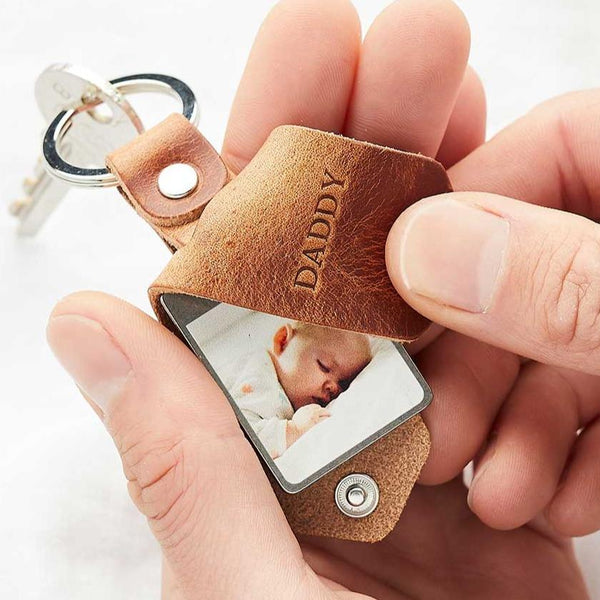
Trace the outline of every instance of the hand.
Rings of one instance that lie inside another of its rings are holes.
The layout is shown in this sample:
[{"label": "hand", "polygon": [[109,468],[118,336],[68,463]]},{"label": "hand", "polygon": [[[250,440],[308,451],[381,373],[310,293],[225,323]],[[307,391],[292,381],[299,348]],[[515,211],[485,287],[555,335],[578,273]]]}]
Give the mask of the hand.
[{"label": "hand", "polygon": [[600,529],[600,377],[600,226],[591,220],[600,216],[599,125],[600,91],[577,92],[545,103],[449,170],[456,190],[468,190],[422,200],[403,213],[389,235],[387,247],[388,271],[398,290],[418,311],[455,332],[435,328],[428,346],[417,354],[423,372],[437,390],[437,400],[427,415],[434,441],[434,456],[422,476],[427,483],[440,483],[453,476],[487,440],[487,448],[479,458],[469,496],[470,507],[486,524],[501,529],[512,529],[533,521],[564,537],[588,534]]},{"label": "hand", "polygon": [[291,421],[297,433],[298,438],[322,420],[330,416],[331,414],[327,409],[315,404],[310,404],[302,407],[296,411]]},{"label": "hand", "polygon": [[[164,597],[170,600],[188,598],[313,599],[500,598],[576,599],[586,595],[569,540],[541,522],[534,525],[513,519],[530,497],[507,469],[502,474],[518,492],[500,486],[498,511],[484,514],[479,490],[472,501],[480,517],[495,526],[507,515],[522,527],[505,533],[488,527],[468,508],[460,471],[484,444],[500,406],[510,414],[497,445],[507,432],[527,430],[531,461],[511,455],[516,472],[531,485],[531,475],[556,465],[546,432],[556,435],[555,415],[561,404],[548,395],[549,411],[537,410],[538,428],[527,429],[533,414],[519,410],[520,402],[504,401],[520,370],[516,356],[454,333],[435,330],[413,350],[437,397],[425,417],[433,436],[432,455],[423,474],[424,483],[446,483],[433,487],[417,486],[395,531],[380,543],[371,545],[318,538],[295,540],[255,454],[243,436],[227,400],[198,360],[180,341],[145,314],[124,302],[103,294],[79,293],[65,299],[55,307],[48,328],[49,342],[107,428],[120,452],[132,499],[148,520],[165,557]],[[469,43],[469,30],[459,10],[448,0],[403,0],[390,6],[374,21],[361,47],[357,15],[346,0],[285,0],[274,9],[259,33],[234,104],[222,155],[233,170],[241,170],[277,124],[297,123],[433,156],[450,166],[482,143],[484,134],[485,109],[481,87],[474,72],[466,68]],[[526,144],[505,154],[474,154],[470,170],[459,165],[451,173],[457,186],[464,180],[479,189],[497,172],[499,190],[510,194],[512,178],[499,160],[516,169],[520,159],[532,171],[533,155]],[[527,379],[514,392],[525,399]],[[513,179],[535,185],[528,175]],[[554,441],[562,449],[563,436]]]}]

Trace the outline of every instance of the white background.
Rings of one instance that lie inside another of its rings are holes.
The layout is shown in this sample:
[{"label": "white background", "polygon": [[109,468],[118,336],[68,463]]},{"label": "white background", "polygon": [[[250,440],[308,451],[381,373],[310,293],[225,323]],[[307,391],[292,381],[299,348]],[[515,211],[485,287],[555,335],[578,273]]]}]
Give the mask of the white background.
[{"label": "white background", "polygon": [[[86,6],[79,0],[14,0],[2,3],[0,27],[1,124],[0,151],[0,278],[1,351],[0,372],[0,598],[119,599],[159,598],[159,554],[143,520],[129,503],[117,456],[104,430],[50,354],[44,339],[45,321],[55,301],[72,290],[91,288],[112,292],[149,311],[145,290],[170,257],[165,247],[114,191],[73,191],[37,239],[18,239],[4,208],[19,191],[19,179],[31,170],[42,126],[33,98],[33,82],[38,73],[52,61],[84,64],[109,78],[144,71],[171,73],[184,79],[196,92],[202,104],[201,130],[219,148],[223,135],[227,113],[254,34],[273,1],[193,0],[104,0]],[[571,89],[595,86],[600,72],[600,43],[597,36],[600,13],[598,0],[459,0],[471,23],[473,34],[472,62],[484,80],[489,96],[489,125],[491,134],[544,99]],[[600,574],[594,572],[600,553],[600,538],[597,534],[576,543],[594,597],[600,597]],[[355,0],[365,28],[388,2],[381,0]],[[161,100],[151,114],[155,122],[169,107]]]}]

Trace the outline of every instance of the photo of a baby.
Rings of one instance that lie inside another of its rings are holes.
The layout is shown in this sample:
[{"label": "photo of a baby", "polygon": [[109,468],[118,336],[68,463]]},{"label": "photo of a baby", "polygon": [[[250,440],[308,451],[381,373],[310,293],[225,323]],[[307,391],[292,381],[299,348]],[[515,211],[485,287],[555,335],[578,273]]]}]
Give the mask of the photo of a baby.
[{"label": "photo of a baby", "polygon": [[431,400],[431,392],[401,344],[359,333],[319,326],[203,299],[172,295],[164,305],[196,353],[200,357],[222,389],[235,410],[243,428],[273,473],[288,492],[299,491],[345,460],[424,408]]},{"label": "photo of a baby", "polygon": [[288,322],[278,328],[273,335],[270,347],[249,356],[242,369],[227,387],[233,399],[242,411],[272,458],[278,458],[305,433],[331,414],[326,407],[348,387],[358,374],[370,361],[372,356],[369,340],[365,335],[297,322]]}]

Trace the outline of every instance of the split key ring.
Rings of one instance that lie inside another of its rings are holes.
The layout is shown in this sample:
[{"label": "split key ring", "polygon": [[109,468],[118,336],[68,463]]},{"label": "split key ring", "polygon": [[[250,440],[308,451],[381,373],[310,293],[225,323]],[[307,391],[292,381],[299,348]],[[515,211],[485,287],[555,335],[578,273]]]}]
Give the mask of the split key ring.
[{"label": "split key ring", "polygon": [[[46,168],[53,176],[72,185],[82,187],[108,187],[117,185],[117,178],[105,168],[84,168],[73,165],[61,157],[58,151],[57,146],[61,139],[66,133],[73,117],[80,112],[88,110],[102,101],[91,102],[81,107],[60,112],[51,123],[45,133],[43,141],[42,152]],[[126,76],[114,79],[109,82],[120,92],[126,94],[153,92],[170,95],[179,99],[182,105],[181,112],[189,121],[195,124],[198,117],[198,107],[196,99],[191,89],[183,81],[167,75],[149,73]]]}]

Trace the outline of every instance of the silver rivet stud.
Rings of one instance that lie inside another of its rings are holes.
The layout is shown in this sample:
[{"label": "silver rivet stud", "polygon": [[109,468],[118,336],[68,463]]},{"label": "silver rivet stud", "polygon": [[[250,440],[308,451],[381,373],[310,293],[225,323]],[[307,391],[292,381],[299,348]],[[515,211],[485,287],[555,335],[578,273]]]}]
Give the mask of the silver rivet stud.
[{"label": "silver rivet stud", "polygon": [[167,198],[172,199],[180,199],[186,197],[195,190],[198,185],[199,181],[198,175],[196,171],[191,165],[183,163],[174,163],[164,168],[160,173],[158,177],[158,187],[161,194]]},{"label": "silver rivet stud", "polygon": [[335,491],[335,498],[336,504],[341,512],[347,516],[355,518],[360,518],[368,516],[376,509],[379,502],[379,489],[375,481],[370,476],[363,474],[352,474],[343,478],[338,484]]},{"label": "silver rivet stud", "polygon": [[346,494],[346,498],[351,505],[357,507],[361,506],[365,501],[366,497],[366,493],[362,488],[358,486],[354,486],[349,489]]}]

